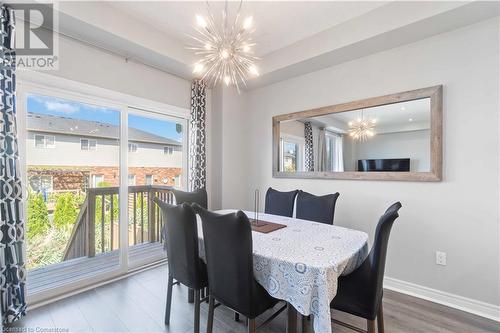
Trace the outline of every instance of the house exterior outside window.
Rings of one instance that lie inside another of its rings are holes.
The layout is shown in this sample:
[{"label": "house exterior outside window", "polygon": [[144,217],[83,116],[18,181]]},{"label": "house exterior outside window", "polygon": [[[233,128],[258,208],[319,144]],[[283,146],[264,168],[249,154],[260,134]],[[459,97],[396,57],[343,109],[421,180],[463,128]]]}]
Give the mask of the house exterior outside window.
[{"label": "house exterior outside window", "polygon": [[[120,155],[119,136],[119,126],[115,125],[81,119],[71,119],[66,117],[33,113],[27,113],[27,120],[28,132],[27,139],[27,154],[28,176],[53,175],[53,191],[83,191],[87,188],[96,186],[103,181],[109,186],[116,187],[120,185],[119,159]],[[129,137],[131,141],[127,143],[129,163],[129,174],[136,175],[136,185],[146,185],[146,175],[153,175],[152,184],[174,185],[173,178],[181,174],[183,160],[182,143],[177,141],[134,128],[130,128]],[[105,179],[99,179],[94,183],[92,175],[103,175]],[[99,129],[90,137],[89,128]],[[48,151],[46,148],[53,148]]]},{"label": "house exterior outside window", "polygon": [[147,175],[145,176],[146,184],[147,185],[153,185],[154,181],[154,179],[153,175]]},{"label": "house exterior outside window", "polygon": [[132,174],[129,174],[128,177],[128,184],[129,186],[133,186],[136,185],[136,176]]}]

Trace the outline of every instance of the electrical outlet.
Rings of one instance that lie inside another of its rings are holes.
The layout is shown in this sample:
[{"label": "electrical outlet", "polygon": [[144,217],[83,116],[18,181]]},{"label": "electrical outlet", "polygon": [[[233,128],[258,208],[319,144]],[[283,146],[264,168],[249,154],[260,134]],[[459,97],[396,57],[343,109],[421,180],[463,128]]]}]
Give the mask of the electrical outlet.
[{"label": "electrical outlet", "polygon": [[446,252],[436,251],[436,264],[439,265],[446,266]]}]

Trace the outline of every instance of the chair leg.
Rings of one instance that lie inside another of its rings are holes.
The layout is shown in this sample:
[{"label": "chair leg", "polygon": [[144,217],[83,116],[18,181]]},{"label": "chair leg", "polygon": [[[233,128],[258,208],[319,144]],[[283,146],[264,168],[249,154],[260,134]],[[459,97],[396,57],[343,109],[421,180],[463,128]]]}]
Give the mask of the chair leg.
[{"label": "chair leg", "polygon": [[248,322],[248,333],[256,333],[256,323],[255,319],[249,319]]},{"label": "chair leg", "polygon": [[381,302],[377,316],[378,332],[379,333],[384,333],[384,322],[383,311],[383,307],[382,302]]},{"label": "chair leg", "polygon": [[210,294],[209,297],[209,307],[208,312],[207,329],[207,333],[212,333],[213,329],[214,310],[215,301],[213,297]]},{"label": "chair leg", "polygon": [[287,317],[286,332],[289,333],[293,333],[297,332],[297,310],[289,303],[287,303]]},{"label": "chair leg", "polygon": [[301,332],[303,333],[307,333],[309,329],[310,320],[310,316],[305,316],[301,315]]},{"label": "chair leg", "polygon": [[200,290],[195,290],[194,293],[194,307],[195,305],[194,314],[194,333],[199,333],[200,323]]},{"label": "chair leg", "polygon": [[376,332],[375,327],[375,320],[367,320],[367,333],[374,333]]},{"label": "chair leg", "polygon": [[188,303],[193,303],[194,301],[194,290],[190,288],[188,290]]},{"label": "chair leg", "polygon": [[165,315],[165,325],[169,325],[171,308],[172,297],[173,277],[169,275],[168,280],[167,297]]},{"label": "chair leg", "polygon": [[234,320],[237,322],[239,322],[240,317],[239,319],[239,313],[235,312],[234,313]]}]

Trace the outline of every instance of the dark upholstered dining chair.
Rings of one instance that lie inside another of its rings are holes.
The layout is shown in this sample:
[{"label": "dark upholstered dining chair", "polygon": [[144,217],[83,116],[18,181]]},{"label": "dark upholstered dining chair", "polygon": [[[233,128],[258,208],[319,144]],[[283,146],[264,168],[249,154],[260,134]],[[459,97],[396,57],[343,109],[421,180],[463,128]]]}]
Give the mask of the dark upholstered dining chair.
[{"label": "dark upholstered dining chair", "polygon": [[298,190],[291,191],[287,192],[281,192],[269,187],[266,193],[265,204],[265,213],[270,214],[291,217],[293,216],[295,198],[298,192]]},{"label": "dark upholstered dining chair", "polygon": [[165,316],[165,324],[169,326],[170,320],[170,316],[172,296],[172,290],[175,278],[175,284],[181,283],[194,291],[194,333],[199,332],[200,322],[200,301],[201,303],[200,291],[207,287],[208,278],[205,263],[199,258],[198,245],[199,240],[198,238],[196,214],[194,210],[189,204],[185,203],[181,205],[173,205],[166,203],[155,197],[154,202],[160,207],[165,221],[166,235],[166,243],[168,259],[168,281],[167,298]]},{"label": "dark upholstered dining chair", "polygon": [[[201,188],[203,189],[198,189],[191,192],[182,191],[182,190],[173,189],[172,192],[174,196],[177,205],[185,203],[189,204],[193,204],[195,203],[206,209],[208,208],[207,192],[205,188]],[[193,304],[194,298],[194,291],[190,289],[188,292],[188,302]],[[202,294],[203,298],[205,296],[205,292],[203,289]]]},{"label": "dark upholstered dining chair", "polygon": [[195,209],[202,219],[203,231],[209,286],[209,307],[207,329],[207,333],[212,333],[215,304],[215,300],[248,318],[248,332],[256,332],[255,318],[274,306],[279,301],[269,295],[265,289],[255,280],[253,270],[252,232],[248,217],[241,211],[224,215],[213,213],[195,205]]},{"label": "dark upholstered dining chair", "polygon": [[[350,274],[339,278],[337,294],[330,305],[331,308],[352,314],[363,318],[367,320],[367,333],[375,333],[375,319],[377,319],[378,329],[379,333],[384,333],[383,306],[382,307],[383,290],[383,282],[387,249],[390,232],[394,222],[398,217],[398,210],[403,206],[398,202],[388,208],[384,214],[380,218],[376,228],[374,243],[369,255],[359,267]],[[336,320],[332,319],[335,323],[352,328],[351,326]]]},{"label": "dark upholstered dining chair", "polygon": [[338,192],[331,194],[321,196],[317,196],[300,190],[297,196],[296,211],[296,218],[328,224],[333,224],[336,202],[340,194]]},{"label": "dark upholstered dining chair", "polygon": [[206,189],[202,188],[204,189],[200,189],[190,192],[173,189],[172,192],[174,195],[177,204],[187,203],[190,204],[196,203],[202,207],[206,209],[208,208],[208,204],[207,195]]}]

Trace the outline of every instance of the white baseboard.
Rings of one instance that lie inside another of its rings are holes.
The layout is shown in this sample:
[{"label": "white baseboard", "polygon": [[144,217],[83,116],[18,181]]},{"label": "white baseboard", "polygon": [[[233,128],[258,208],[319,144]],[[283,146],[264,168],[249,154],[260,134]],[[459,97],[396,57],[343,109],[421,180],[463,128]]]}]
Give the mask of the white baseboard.
[{"label": "white baseboard", "polygon": [[384,281],[384,288],[433,302],[464,311],[483,317],[500,322],[500,306],[483,302],[457,295],[430,288],[385,276]]}]

